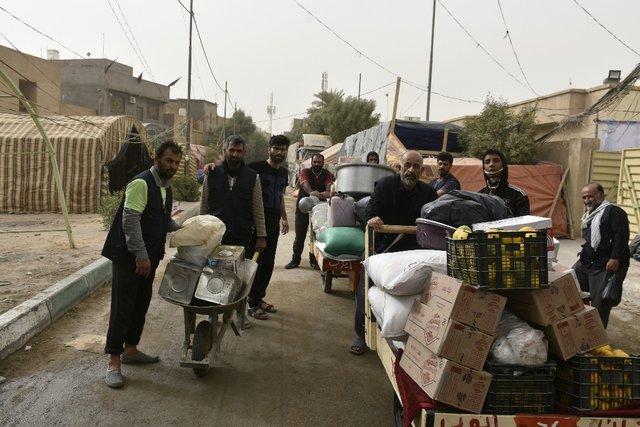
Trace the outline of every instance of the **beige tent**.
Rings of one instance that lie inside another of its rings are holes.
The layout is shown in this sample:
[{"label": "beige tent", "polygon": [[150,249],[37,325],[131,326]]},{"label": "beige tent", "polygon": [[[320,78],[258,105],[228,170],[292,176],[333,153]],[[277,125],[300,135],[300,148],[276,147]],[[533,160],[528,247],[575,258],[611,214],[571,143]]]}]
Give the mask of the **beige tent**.
[{"label": "beige tent", "polygon": [[[125,143],[133,136],[144,145],[146,153],[151,153],[152,146],[142,123],[130,116],[113,116],[105,117],[83,116],[72,117],[62,116],[47,116],[39,119],[53,146],[58,163],[69,213],[95,213],[99,210],[101,196],[108,193],[109,175],[106,165],[117,156]],[[29,115],[0,114],[0,213],[37,212],[61,212],[53,175],[53,169],[46,145]]]}]

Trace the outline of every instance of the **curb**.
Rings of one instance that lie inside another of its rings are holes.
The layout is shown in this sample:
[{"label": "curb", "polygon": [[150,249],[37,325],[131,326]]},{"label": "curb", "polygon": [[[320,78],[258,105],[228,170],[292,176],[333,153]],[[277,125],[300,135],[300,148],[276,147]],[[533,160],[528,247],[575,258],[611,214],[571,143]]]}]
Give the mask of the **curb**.
[{"label": "curb", "polygon": [[10,354],[23,346],[27,341],[52,323],[94,291],[111,280],[111,261],[105,258],[96,261],[48,288],[31,299],[0,315],[0,361]]},{"label": "curb", "polygon": [[[0,361],[15,351],[23,347],[29,340],[105,284],[111,282],[112,274],[111,261],[105,258],[101,258],[74,273],[51,286],[30,299],[0,315]],[[199,203],[188,206],[173,218],[180,223],[199,213]]]}]

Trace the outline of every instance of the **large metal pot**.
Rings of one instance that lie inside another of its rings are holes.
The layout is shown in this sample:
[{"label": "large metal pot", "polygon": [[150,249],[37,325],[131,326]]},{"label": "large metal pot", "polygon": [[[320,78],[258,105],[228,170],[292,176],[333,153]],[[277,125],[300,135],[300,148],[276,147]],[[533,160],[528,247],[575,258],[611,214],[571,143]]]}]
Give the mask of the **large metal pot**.
[{"label": "large metal pot", "polygon": [[394,175],[393,169],[387,166],[373,163],[349,163],[336,166],[336,190],[354,196],[368,195],[373,193],[374,183],[379,179],[384,177]]}]

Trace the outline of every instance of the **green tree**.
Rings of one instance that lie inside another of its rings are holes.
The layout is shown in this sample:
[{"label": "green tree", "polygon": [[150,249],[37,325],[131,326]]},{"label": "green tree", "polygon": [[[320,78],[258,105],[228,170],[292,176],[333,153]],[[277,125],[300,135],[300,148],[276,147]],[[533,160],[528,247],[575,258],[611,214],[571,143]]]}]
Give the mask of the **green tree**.
[{"label": "green tree", "polygon": [[536,153],[535,132],[535,108],[528,107],[515,112],[510,109],[506,100],[499,99],[497,100],[489,96],[481,113],[476,117],[466,121],[464,129],[458,136],[464,147],[465,155],[480,158],[488,148],[494,148],[502,151],[512,164],[530,164],[534,162]]},{"label": "green tree", "polygon": [[343,91],[333,91],[323,91],[314,95],[317,99],[312,102],[312,106],[307,111],[308,116],[305,120],[305,126],[302,133],[312,133],[328,135],[334,143],[343,142],[346,137],[373,126],[379,124],[379,114],[374,114],[375,106],[375,101],[362,99],[350,96],[345,99]]},{"label": "green tree", "polygon": [[205,155],[205,162],[211,161],[217,158],[222,152],[222,144],[227,137],[233,135],[239,135],[243,137],[246,143],[245,147],[246,151],[244,159],[246,163],[267,158],[268,150],[268,142],[264,133],[256,127],[251,116],[247,116],[244,111],[239,109],[234,112],[231,118],[227,120],[224,126],[220,125],[216,126],[212,131],[208,139],[216,142],[210,146]]}]

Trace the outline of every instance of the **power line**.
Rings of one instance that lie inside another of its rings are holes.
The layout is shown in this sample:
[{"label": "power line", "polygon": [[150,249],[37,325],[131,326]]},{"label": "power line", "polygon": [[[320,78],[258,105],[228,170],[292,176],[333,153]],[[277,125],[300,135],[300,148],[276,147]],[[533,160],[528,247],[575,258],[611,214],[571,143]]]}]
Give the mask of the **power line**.
[{"label": "power line", "polygon": [[44,33],[34,27],[16,16],[4,8],[5,7],[0,6],[0,9],[18,21],[45,37],[81,58],[86,59],[84,56],[78,53]]},{"label": "power line", "polygon": [[[455,97],[443,94],[438,92],[432,91],[432,93],[441,97],[454,100],[469,103],[485,104],[483,102],[475,100],[463,99],[464,98]],[[403,80],[403,82],[417,89],[422,91],[427,92],[426,88],[417,83],[406,80]]]},{"label": "power line", "polygon": [[577,5],[590,17],[602,28],[606,31],[619,42],[628,49],[640,57],[640,53],[639,53],[628,45],[618,37],[611,31],[601,23],[588,11],[576,0],[573,0],[576,5]]},{"label": "power line", "polygon": [[475,44],[497,65],[504,71],[514,80],[525,88],[530,89],[510,72],[496,59],[492,56],[484,46],[472,36],[469,32],[449,10],[442,2],[441,0],[437,0],[438,2],[454,21]]},{"label": "power line", "polygon": [[524,71],[519,59],[507,25],[500,1],[501,0],[497,0],[498,5],[506,33],[506,37],[508,38],[513,53],[518,66],[527,85],[536,96],[540,96],[531,85]]},{"label": "power line", "polygon": [[374,89],[368,91],[361,94],[361,96],[363,96],[371,93],[382,89],[393,85],[397,82],[394,81],[389,83]]}]

